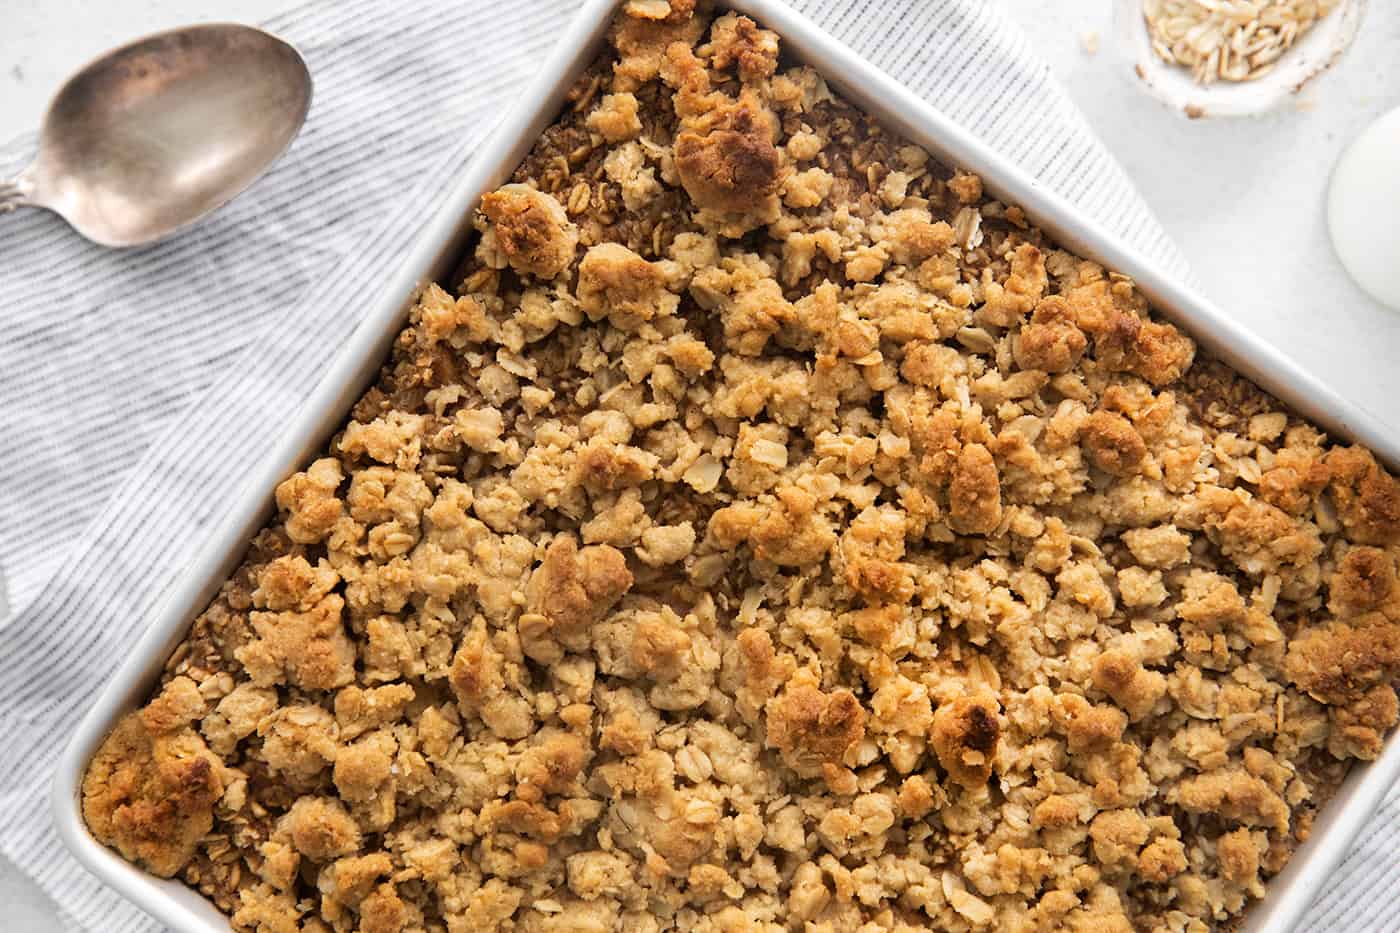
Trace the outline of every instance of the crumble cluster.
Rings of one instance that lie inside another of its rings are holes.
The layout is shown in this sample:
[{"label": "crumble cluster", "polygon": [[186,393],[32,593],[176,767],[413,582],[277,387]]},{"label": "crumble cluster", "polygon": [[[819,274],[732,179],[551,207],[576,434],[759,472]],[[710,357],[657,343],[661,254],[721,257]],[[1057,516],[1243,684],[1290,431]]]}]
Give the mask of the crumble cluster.
[{"label": "crumble cluster", "polygon": [[781,61],[777,36],[742,16],[695,13],[689,0],[632,0],[611,29],[612,50],[575,85],[570,104],[507,184],[481,201],[478,240],[454,290],[427,288],[382,373],[320,458],[277,488],[278,512],[172,658],[155,697],[120,723],[88,768],[82,804],[92,832],[132,861],[203,891],[243,932],[544,931],[1211,930],[1231,925],[1288,859],[1352,759],[1374,758],[1396,717],[1400,657],[1400,485],[1362,448],[1336,446],[1152,315],[1131,281],[1061,250],[971,174],[950,172],[834,96],[817,72]]}]

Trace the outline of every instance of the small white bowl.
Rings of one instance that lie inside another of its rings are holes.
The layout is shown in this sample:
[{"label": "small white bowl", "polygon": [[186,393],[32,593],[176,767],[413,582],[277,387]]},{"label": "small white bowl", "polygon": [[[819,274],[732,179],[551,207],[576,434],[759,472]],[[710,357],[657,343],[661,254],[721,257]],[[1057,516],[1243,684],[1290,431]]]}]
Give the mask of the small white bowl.
[{"label": "small white bowl", "polygon": [[1163,61],[1153,50],[1140,0],[1115,0],[1113,29],[1116,43],[1129,57],[1142,84],[1153,96],[1192,119],[1213,116],[1242,116],[1266,113],[1288,100],[1314,78],[1328,69],[1353,41],[1366,8],[1366,0],[1343,0],[1330,14],[1320,20],[1278,60],[1273,70],[1260,78],[1245,82],[1215,81],[1208,85],[1196,84],[1189,69]]}]

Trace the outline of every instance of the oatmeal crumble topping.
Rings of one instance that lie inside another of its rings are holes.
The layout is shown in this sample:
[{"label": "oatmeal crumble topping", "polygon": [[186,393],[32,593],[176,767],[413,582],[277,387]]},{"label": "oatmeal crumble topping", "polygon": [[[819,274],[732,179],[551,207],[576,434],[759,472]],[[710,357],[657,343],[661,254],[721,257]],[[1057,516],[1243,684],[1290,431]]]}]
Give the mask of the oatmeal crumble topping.
[{"label": "oatmeal crumble topping", "polygon": [[82,806],[92,832],[128,859],[204,892],[241,932],[540,931],[1204,930],[1229,928],[1282,867],[1353,759],[1375,758],[1400,706],[1400,485],[1364,449],[1335,445],[1154,316],[1131,280],[1062,250],[968,173],[948,170],[835,97],[818,74],[780,58],[778,37],[742,16],[699,12],[687,0],[631,0],[611,30],[612,48],[576,84],[569,104],[506,185],[482,198],[473,250],[453,281],[424,291],[381,374],[321,457],[277,487],[278,512],[172,658],[154,698],[118,725],[88,767]]}]

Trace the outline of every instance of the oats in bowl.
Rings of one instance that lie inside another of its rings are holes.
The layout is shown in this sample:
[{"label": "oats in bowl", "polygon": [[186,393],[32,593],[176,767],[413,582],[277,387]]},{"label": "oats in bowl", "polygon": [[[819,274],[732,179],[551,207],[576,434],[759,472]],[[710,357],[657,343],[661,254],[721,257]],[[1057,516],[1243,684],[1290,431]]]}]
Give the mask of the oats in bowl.
[{"label": "oats in bowl", "polygon": [[1197,83],[1208,84],[1216,80],[1239,82],[1257,80],[1272,71],[1277,61],[1321,19],[1327,16],[1343,0],[1143,0],[1143,12],[1150,35],[1152,48],[1163,61],[1189,69]]},{"label": "oats in bowl", "polygon": [[476,243],[459,276],[424,291],[381,374],[320,457],[277,489],[278,512],[174,655],[158,689],[99,749],[84,780],[84,811],[93,834],[151,872],[183,879],[248,931],[1115,929],[1209,930],[1233,924],[1286,861],[1352,760],[1372,758],[1397,715],[1392,683],[1400,665],[1400,485],[1363,449],[1335,445],[1155,316],[1130,280],[1065,251],[968,173],[943,167],[833,94],[816,71],[783,60],[777,36],[740,15],[699,13],[676,1],[627,4],[609,45],[507,185],[482,198]]}]

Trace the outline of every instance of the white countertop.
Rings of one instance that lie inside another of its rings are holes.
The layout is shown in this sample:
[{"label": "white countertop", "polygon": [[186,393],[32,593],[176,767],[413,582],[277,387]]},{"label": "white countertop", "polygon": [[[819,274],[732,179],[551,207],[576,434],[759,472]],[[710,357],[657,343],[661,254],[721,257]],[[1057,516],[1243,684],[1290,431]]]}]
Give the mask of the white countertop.
[{"label": "white countertop", "polygon": [[[1191,261],[1199,287],[1223,307],[1243,319],[1318,376],[1400,431],[1400,315],[1374,304],[1345,277],[1328,244],[1323,209],[1328,174],[1343,146],[1376,116],[1400,103],[1400,8],[1373,2],[1359,39],[1337,68],[1304,90],[1299,105],[1262,119],[1190,122],[1147,99],[1110,47],[1110,0],[1000,0],[1039,40],[1043,55]],[[49,96],[69,72],[107,48],[150,31],[203,20],[256,22],[287,6],[289,0],[6,0],[0,39],[0,140],[37,126]],[[0,858],[0,900],[14,929],[40,933],[60,929],[51,906]],[[1095,56],[1085,52],[1081,38],[1090,31],[1100,34],[1104,47]]]}]

